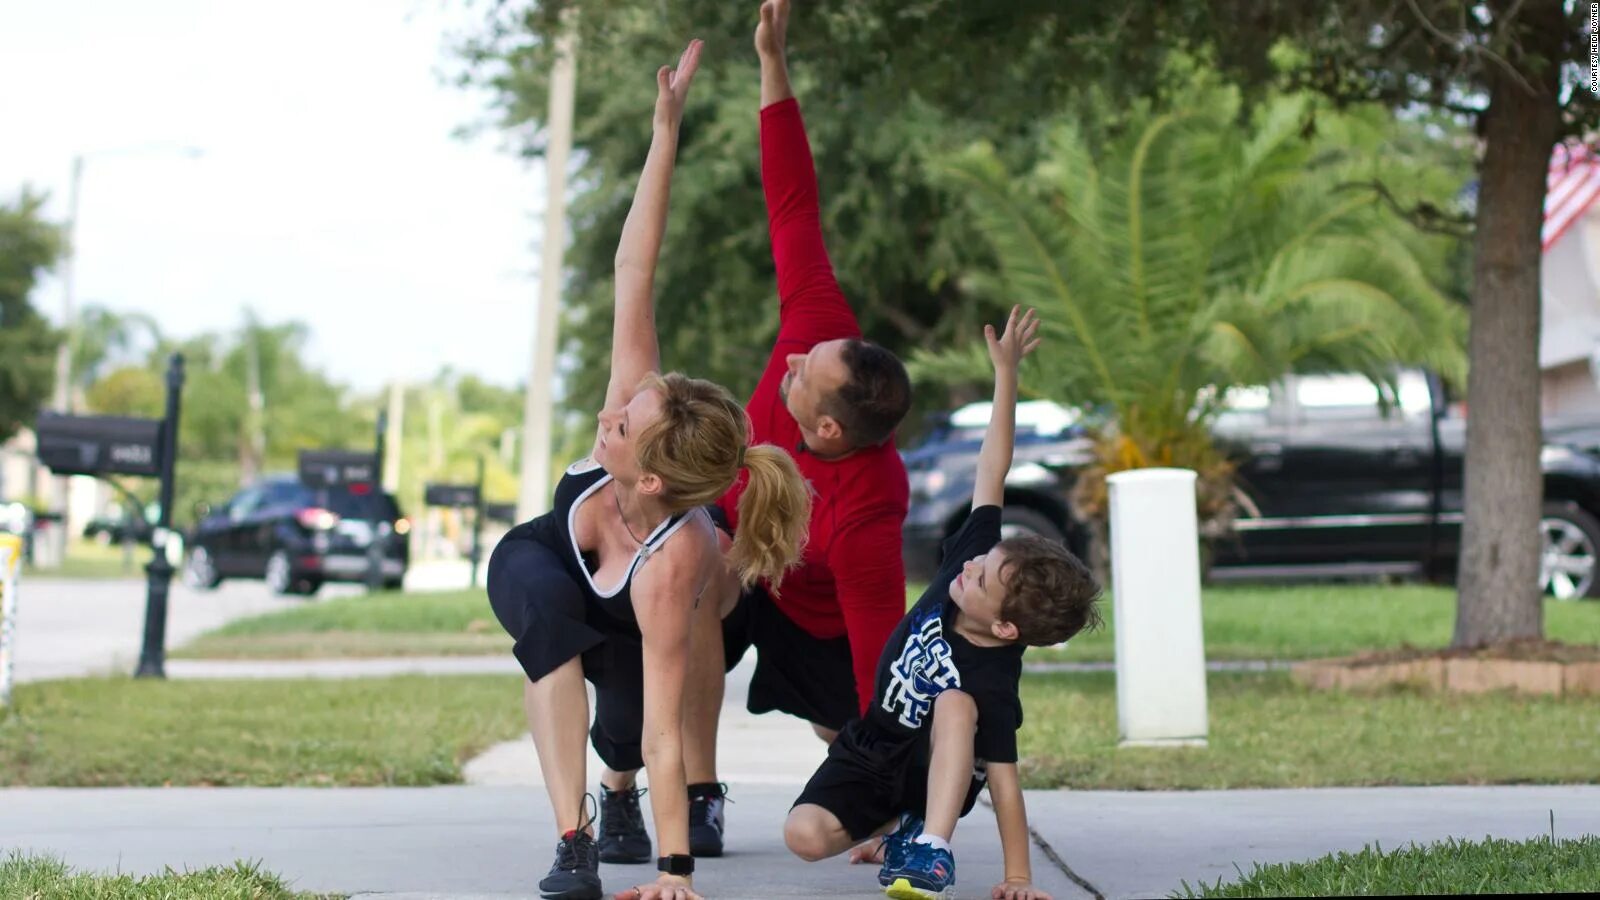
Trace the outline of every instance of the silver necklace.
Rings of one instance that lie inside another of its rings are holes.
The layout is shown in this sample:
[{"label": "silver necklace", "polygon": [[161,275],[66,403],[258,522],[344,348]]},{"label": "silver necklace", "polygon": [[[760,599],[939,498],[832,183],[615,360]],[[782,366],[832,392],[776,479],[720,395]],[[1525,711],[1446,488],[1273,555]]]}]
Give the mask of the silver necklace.
[{"label": "silver necklace", "polygon": [[637,544],[643,546],[644,542],[635,536],[631,529],[620,503],[620,495],[613,481],[613,498],[620,518],[630,538]]}]

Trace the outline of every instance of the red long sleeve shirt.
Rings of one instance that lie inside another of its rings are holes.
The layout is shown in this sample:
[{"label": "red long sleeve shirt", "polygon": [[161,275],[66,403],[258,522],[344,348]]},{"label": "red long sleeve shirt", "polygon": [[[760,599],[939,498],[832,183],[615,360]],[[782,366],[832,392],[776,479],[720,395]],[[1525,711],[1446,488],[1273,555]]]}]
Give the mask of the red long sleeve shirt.
[{"label": "red long sleeve shirt", "polygon": [[[780,302],[780,328],[771,357],[747,406],[754,428],[753,441],[773,444],[791,452],[815,491],[806,552],[799,567],[784,577],[776,603],[781,611],[810,634],[823,639],[848,635],[860,708],[864,712],[872,697],[877,663],[889,636],[904,614],[906,603],[901,531],[908,507],[909,487],[903,462],[892,442],[857,451],[839,460],[824,460],[802,449],[802,432],[778,392],[789,354],[805,353],[822,341],[861,337],[859,325],[836,280],[822,238],[817,184],[810,148],[797,102],[790,98],[761,109],[762,174]],[[737,501],[745,486],[743,477],[719,503],[737,528]]]}]

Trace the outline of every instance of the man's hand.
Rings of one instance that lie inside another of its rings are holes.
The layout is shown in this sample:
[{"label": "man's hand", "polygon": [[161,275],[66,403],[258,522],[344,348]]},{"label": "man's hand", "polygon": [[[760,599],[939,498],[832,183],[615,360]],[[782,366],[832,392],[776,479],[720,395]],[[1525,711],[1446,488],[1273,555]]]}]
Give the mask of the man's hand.
[{"label": "man's hand", "polygon": [[701,896],[694,891],[689,879],[663,873],[656,882],[630,888],[614,895],[614,900],[702,900]]},{"label": "man's hand", "polygon": [[654,123],[658,126],[676,126],[680,124],[690,85],[698,66],[703,41],[696,39],[691,41],[680,57],[676,68],[662,67],[657,71],[658,95],[655,108]]},{"label": "man's hand", "polygon": [[994,886],[991,892],[991,900],[1052,900],[1051,895],[1033,885],[1030,881],[1008,879]]},{"label": "man's hand", "polygon": [[1040,345],[1041,339],[1036,337],[1039,321],[1036,310],[1031,308],[1019,318],[1020,306],[1014,306],[1010,313],[1003,333],[997,339],[993,325],[985,325],[984,331],[990,357],[996,371],[1015,373],[1022,358],[1032,352]]},{"label": "man's hand", "polygon": [[786,49],[786,32],[790,7],[790,0],[764,0],[760,9],[760,20],[755,32],[754,43],[758,54],[764,58],[782,59]]}]

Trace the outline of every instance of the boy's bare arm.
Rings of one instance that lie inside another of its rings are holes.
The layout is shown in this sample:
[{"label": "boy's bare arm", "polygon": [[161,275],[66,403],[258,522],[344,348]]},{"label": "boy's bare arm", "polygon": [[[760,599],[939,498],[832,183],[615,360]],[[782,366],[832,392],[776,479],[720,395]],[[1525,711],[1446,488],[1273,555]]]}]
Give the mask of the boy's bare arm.
[{"label": "boy's bare arm", "polygon": [[1017,399],[1018,370],[1022,359],[1039,346],[1040,339],[1036,337],[1039,322],[1036,310],[1030,309],[1023,315],[1019,305],[1011,310],[1003,333],[997,339],[993,325],[985,325],[985,337],[995,372],[995,383],[991,417],[978,458],[972,508],[1003,504],[1005,480],[1012,462],[1015,437],[1015,410]]},{"label": "boy's bare arm", "polygon": [[1004,866],[1005,880],[995,886],[991,893],[992,900],[1051,900],[1050,895],[1032,884],[1029,851],[1031,840],[1017,766],[1015,763],[989,763],[987,767],[989,791],[1001,838]]}]

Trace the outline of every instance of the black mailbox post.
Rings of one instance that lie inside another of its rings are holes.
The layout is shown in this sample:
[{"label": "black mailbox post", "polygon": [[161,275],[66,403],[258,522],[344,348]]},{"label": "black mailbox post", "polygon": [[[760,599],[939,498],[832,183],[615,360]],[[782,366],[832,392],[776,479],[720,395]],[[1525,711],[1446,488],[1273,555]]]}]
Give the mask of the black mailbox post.
[{"label": "black mailbox post", "polygon": [[472,524],[473,528],[469,588],[477,585],[481,554],[481,540],[485,509],[483,501],[484,461],[481,456],[477,462],[477,478],[475,484],[457,484],[431,483],[426,485],[424,499],[426,505],[454,508],[469,508],[473,510]]},{"label": "black mailbox post", "polygon": [[38,460],[57,475],[124,476],[159,477],[159,519],[152,539],[153,557],[147,567],[147,606],[143,642],[136,677],[164,677],[164,645],[170,582],[174,569],[167,557],[167,543],[171,534],[171,517],[184,370],[183,355],[174,353],[169,360],[165,414],[161,420],[100,416],[77,416],[43,412],[36,425]]}]

